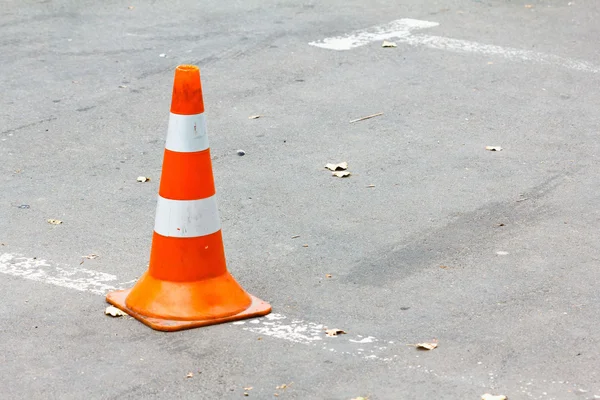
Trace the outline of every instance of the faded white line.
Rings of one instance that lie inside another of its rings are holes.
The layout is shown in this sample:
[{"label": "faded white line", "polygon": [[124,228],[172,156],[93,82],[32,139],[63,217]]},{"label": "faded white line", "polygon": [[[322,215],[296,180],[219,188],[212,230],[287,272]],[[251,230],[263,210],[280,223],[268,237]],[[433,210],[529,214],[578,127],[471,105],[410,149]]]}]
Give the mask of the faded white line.
[{"label": "faded white line", "polygon": [[284,315],[273,313],[261,318],[235,322],[231,325],[242,325],[244,330],[301,344],[317,347],[324,351],[362,358],[369,360],[390,361],[399,356],[393,353],[394,341],[383,341],[371,336],[366,337],[352,333],[330,337],[325,334],[326,325],[295,319],[289,319]]},{"label": "faded white line", "polygon": [[[383,341],[371,336],[363,336],[350,333],[333,337],[327,337],[325,333],[326,325],[295,319],[290,319],[283,315],[273,313],[261,318],[232,322],[231,326],[240,327],[244,330],[258,334],[301,344],[314,346],[324,351],[381,361],[389,361],[399,356],[391,354],[387,346],[395,344],[390,341]],[[118,278],[114,275],[82,268],[65,265],[56,265],[42,259],[25,257],[18,254],[0,253],[0,273],[94,294],[104,296],[110,291],[117,290],[132,286],[135,281],[119,282]]]},{"label": "faded white line", "polygon": [[376,26],[361,30],[354,31],[346,35],[334,37],[326,38],[320,41],[310,42],[310,45],[332,50],[348,50],[365,45],[371,42],[406,36],[410,35],[412,30],[429,28],[440,25],[435,22],[424,21],[411,19],[399,19],[384,25]]},{"label": "faded white line", "polygon": [[0,273],[77,290],[80,291],[85,291],[100,295],[104,295],[109,291],[121,289],[122,285],[116,284],[118,278],[114,275],[78,267],[52,265],[47,261],[42,259],[25,257],[17,254],[2,253],[0,256]]},{"label": "faded white line", "polygon": [[513,48],[509,48],[470,41],[420,34],[413,34],[412,30],[434,27],[440,25],[434,22],[406,19],[400,19],[385,25],[372,27],[364,30],[352,32],[346,35],[328,38],[308,44],[331,50],[346,50],[365,45],[371,42],[389,39],[396,39],[396,42],[414,46],[421,46],[458,53],[473,53],[505,58],[512,61],[529,62],[545,65],[552,65],[583,72],[600,73],[600,67],[587,62],[549,54]]}]

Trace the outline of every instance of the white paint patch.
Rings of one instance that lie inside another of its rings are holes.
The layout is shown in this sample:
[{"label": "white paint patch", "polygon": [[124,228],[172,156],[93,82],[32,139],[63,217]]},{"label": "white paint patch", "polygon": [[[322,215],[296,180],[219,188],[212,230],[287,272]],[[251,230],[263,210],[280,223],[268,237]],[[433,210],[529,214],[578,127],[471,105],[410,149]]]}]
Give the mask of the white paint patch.
[{"label": "white paint patch", "polygon": [[206,150],[209,146],[206,124],[206,119],[204,114],[188,115],[171,114],[169,120],[168,131],[165,148],[172,151],[181,152],[194,152]]},{"label": "white paint patch", "polygon": [[[275,313],[271,313],[263,318],[249,321],[250,323],[259,322],[260,324],[251,326],[247,325],[241,329],[263,335],[281,339],[305,345],[317,346],[324,351],[332,352],[369,359],[384,361],[390,361],[397,355],[390,355],[386,346],[379,346],[375,344],[386,343],[386,341],[380,341],[373,336],[364,337],[357,335],[348,334],[331,337],[326,336],[325,331],[327,329],[325,325],[296,319],[289,320],[283,315]],[[361,343],[363,346],[357,350],[355,343]],[[364,346],[366,343],[369,347]]]},{"label": "white paint patch", "polygon": [[310,42],[309,45],[332,50],[348,50],[365,45],[371,42],[402,37],[410,35],[412,30],[428,28],[438,26],[440,23],[410,19],[399,19],[386,24],[352,32],[346,35],[334,37],[326,38],[321,41]]},{"label": "white paint patch", "polygon": [[45,260],[41,259],[24,257],[16,254],[2,253],[0,256],[0,273],[72,289],[89,292],[100,295],[105,295],[107,292],[124,288],[124,286],[116,284],[118,278],[114,275],[77,267],[65,267],[54,266]]},{"label": "white paint patch", "polygon": [[159,194],[157,205],[155,225],[154,231],[162,236],[188,238],[208,235],[219,231],[221,227],[216,198],[216,195],[204,199],[194,200],[175,200],[163,198]]},{"label": "white paint patch", "polygon": [[[350,340],[350,342],[357,343],[371,343],[373,342],[375,338],[371,336],[369,336],[360,340]],[[362,337],[363,336],[357,335],[358,337]]]},{"label": "white paint patch", "polygon": [[349,50],[372,42],[395,38],[397,44],[402,43],[413,46],[422,46],[434,49],[443,50],[459,53],[471,53],[480,54],[492,57],[501,57],[511,61],[530,62],[545,65],[551,65],[582,72],[600,73],[600,67],[586,62],[544,53],[485,44],[471,41],[419,34],[412,34],[413,30],[435,27],[440,24],[433,22],[408,19],[400,19],[385,25],[377,26],[362,30],[352,32],[342,36],[332,37],[309,43],[310,45],[332,50]]}]

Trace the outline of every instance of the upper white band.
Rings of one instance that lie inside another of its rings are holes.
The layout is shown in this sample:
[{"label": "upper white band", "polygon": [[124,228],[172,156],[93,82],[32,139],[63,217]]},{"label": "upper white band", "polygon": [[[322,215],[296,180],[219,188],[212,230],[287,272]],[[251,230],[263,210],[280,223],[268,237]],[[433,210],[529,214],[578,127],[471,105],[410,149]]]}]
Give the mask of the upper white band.
[{"label": "upper white band", "polygon": [[204,113],[192,115],[181,115],[171,113],[169,118],[168,133],[165,146],[166,149],[178,152],[195,152],[205,150],[209,148],[206,125],[206,120]]},{"label": "upper white band", "polygon": [[215,195],[208,198],[197,200],[173,200],[164,198],[159,195],[158,199],[154,231],[163,236],[188,238],[208,235],[219,231],[221,227],[217,204]]}]

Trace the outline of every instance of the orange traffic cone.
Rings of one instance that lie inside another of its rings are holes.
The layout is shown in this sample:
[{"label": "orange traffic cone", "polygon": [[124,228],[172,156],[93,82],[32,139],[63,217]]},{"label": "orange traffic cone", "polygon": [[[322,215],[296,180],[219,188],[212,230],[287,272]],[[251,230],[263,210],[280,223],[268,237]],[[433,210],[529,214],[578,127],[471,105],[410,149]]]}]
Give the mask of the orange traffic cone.
[{"label": "orange traffic cone", "polygon": [[106,301],[154,329],[165,331],[172,331],[214,324],[265,315],[272,311],[269,304],[245,292],[227,270],[215,192],[209,146],[207,136],[199,68],[190,64],[176,67],[167,139],[165,149],[149,268],[132,289],[108,293]]}]

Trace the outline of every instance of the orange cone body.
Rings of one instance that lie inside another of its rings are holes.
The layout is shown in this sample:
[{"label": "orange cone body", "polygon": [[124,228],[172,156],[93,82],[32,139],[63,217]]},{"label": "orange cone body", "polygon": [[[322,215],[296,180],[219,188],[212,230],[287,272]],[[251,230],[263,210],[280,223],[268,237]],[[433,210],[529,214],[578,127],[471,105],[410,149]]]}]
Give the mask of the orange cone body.
[{"label": "orange cone body", "polygon": [[183,65],[176,68],[168,132],[165,149],[149,268],[132,289],[111,292],[107,296],[107,302],[119,308],[154,329],[166,331],[172,331],[214,324],[265,315],[271,311],[270,305],[244,291],[227,270],[216,198],[207,134],[199,69],[195,66]]}]

